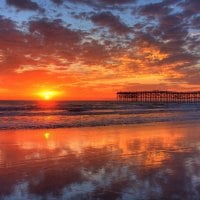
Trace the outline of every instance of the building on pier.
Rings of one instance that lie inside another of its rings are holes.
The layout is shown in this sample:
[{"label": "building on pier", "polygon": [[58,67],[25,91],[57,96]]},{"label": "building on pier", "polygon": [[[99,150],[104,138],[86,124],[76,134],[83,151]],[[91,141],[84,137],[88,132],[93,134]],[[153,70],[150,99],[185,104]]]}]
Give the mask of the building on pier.
[{"label": "building on pier", "polygon": [[117,92],[117,100],[121,102],[153,102],[174,103],[195,103],[199,102],[200,104],[200,91],[184,92],[166,91],[162,91],[156,90],[154,91],[136,91],[130,92],[132,91],[126,92]]}]

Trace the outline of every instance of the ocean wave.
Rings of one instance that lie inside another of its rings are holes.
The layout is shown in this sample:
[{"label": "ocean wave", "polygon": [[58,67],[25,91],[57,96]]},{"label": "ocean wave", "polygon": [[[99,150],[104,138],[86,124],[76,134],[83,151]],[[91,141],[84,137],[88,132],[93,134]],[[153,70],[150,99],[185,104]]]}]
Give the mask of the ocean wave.
[{"label": "ocean wave", "polygon": [[18,102],[14,104],[9,102],[4,103],[0,102],[0,129],[23,129],[60,128],[100,126],[117,125],[121,125],[143,123],[149,123],[171,121],[183,121],[196,120],[200,119],[200,104],[139,104],[129,103],[107,102],[58,102],[51,107],[41,107],[41,105],[36,102]]}]

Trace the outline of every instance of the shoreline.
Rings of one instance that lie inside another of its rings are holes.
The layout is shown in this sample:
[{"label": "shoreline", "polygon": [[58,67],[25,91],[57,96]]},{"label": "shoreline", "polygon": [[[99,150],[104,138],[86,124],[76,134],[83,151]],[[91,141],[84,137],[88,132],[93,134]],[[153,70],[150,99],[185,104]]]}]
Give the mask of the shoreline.
[{"label": "shoreline", "polygon": [[127,127],[127,128],[138,127],[138,128],[143,126],[143,128],[150,127],[154,127],[158,125],[158,126],[160,125],[165,127],[166,126],[174,127],[178,128],[179,126],[181,127],[195,125],[193,124],[200,126],[200,119],[198,119],[196,120],[177,121],[169,121],[151,122],[134,123],[120,124],[101,125],[91,126],[81,126],[73,127],[75,126],[69,127],[59,127],[51,128],[53,127],[47,128],[20,128],[0,129],[0,134],[2,134],[2,132],[13,131],[34,131],[39,130],[37,131],[45,130],[49,131],[62,130],[76,130],[93,129],[97,129],[108,128],[108,129],[112,128]]},{"label": "shoreline", "polygon": [[[59,194],[56,199],[71,199],[76,196],[78,190],[83,197],[89,195],[90,199],[99,193],[104,194],[108,191],[111,199],[115,199],[113,195],[117,192],[124,196],[131,192],[131,195],[138,195],[139,199],[148,199],[143,197],[143,191],[154,195],[155,199],[161,199],[166,196],[166,192],[154,193],[160,188],[164,191],[169,191],[168,194],[173,196],[174,192],[182,198],[182,194],[187,188],[190,195],[194,193],[196,185],[188,184],[184,184],[186,179],[189,184],[195,177],[199,178],[199,171],[198,171],[200,150],[199,148],[200,134],[200,125],[199,121],[193,121],[187,122],[162,122],[139,124],[119,125],[92,127],[49,129],[40,129],[10,130],[0,131],[0,166],[1,170],[0,176],[3,181],[2,185],[5,187],[0,191],[5,199],[23,199],[18,197],[19,191],[23,191],[26,195],[26,199],[39,199],[47,197],[54,199],[54,193]],[[4,188],[10,191],[9,194],[5,192]]]}]

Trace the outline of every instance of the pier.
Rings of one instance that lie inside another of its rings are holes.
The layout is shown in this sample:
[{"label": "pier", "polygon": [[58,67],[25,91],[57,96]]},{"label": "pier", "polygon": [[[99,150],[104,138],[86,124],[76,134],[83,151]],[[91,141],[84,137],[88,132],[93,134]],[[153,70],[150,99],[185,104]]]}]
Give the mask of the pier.
[{"label": "pier", "polygon": [[171,103],[200,103],[200,91],[184,92],[166,91],[162,91],[157,90],[153,91],[136,91],[130,92],[132,91],[126,92],[117,92],[117,100],[120,102],[142,102],[140,103],[146,102],[150,102]]}]

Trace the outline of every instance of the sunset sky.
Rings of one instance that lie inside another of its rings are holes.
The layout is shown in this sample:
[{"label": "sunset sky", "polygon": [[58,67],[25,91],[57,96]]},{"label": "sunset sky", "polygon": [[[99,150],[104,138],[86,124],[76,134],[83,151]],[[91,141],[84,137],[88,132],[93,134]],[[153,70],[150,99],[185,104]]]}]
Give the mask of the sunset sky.
[{"label": "sunset sky", "polygon": [[200,0],[194,0],[79,0],[0,0],[0,99],[39,99],[42,93],[47,100],[51,94],[56,99],[63,100],[114,99],[116,91],[139,90],[156,90],[160,89],[177,90],[200,90]]}]

